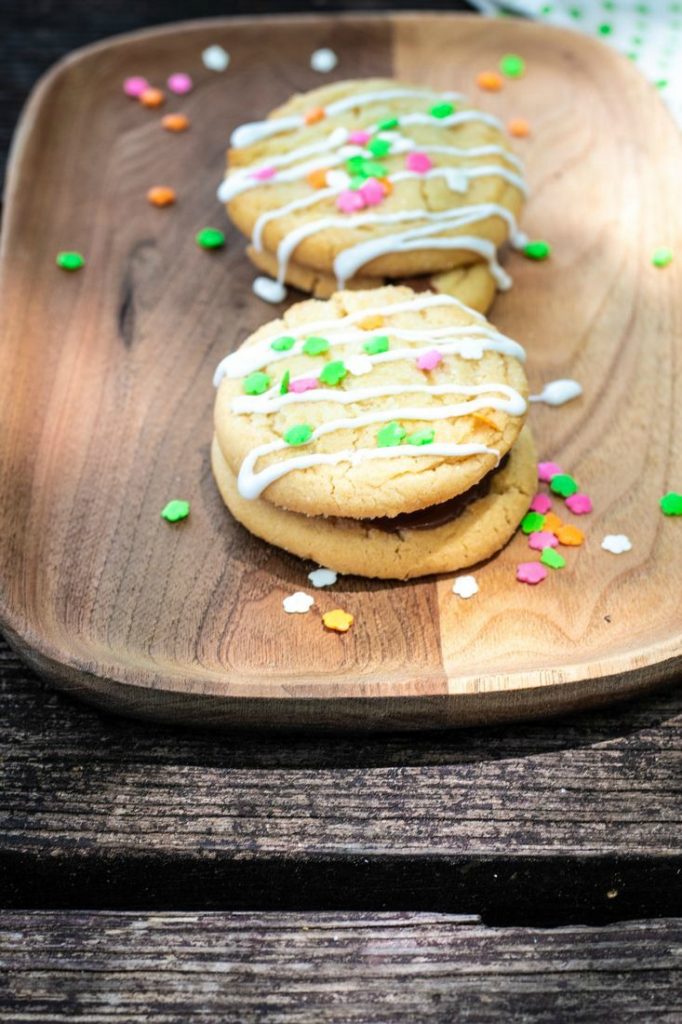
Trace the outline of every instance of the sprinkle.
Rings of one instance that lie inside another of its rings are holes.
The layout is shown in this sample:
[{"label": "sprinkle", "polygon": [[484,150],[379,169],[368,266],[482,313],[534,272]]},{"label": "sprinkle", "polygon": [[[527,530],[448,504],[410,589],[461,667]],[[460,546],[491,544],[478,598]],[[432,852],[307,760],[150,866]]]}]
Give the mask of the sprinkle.
[{"label": "sprinkle", "polygon": [[257,276],[252,283],[252,290],[255,295],[265,301],[274,304],[282,302],[287,296],[287,288],[281,283],[265,276]]},{"label": "sprinkle", "polygon": [[553,569],[561,569],[565,567],[566,561],[562,555],[551,547],[546,547],[542,552],[540,561],[545,565],[546,565]]},{"label": "sprinkle", "polygon": [[184,95],[188,93],[192,90],[193,84],[191,77],[187,74],[183,72],[177,72],[170,75],[167,81],[167,85],[170,91],[178,95]]},{"label": "sprinkle", "polygon": [[548,576],[548,569],[540,562],[525,562],[518,565],[516,571],[516,580],[532,585],[540,583]]},{"label": "sprinkle", "polygon": [[424,371],[431,371],[442,362],[443,357],[441,352],[437,349],[433,349],[421,354],[416,361],[417,368]]},{"label": "sprinkle", "polygon": [[345,362],[348,372],[355,376],[365,375],[371,372],[373,368],[373,363],[369,356],[361,354],[354,354],[347,357]]},{"label": "sprinkle", "polygon": [[348,139],[349,143],[356,145],[364,146],[371,138],[371,133],[364,130],[355,130],[350,132]]},{"label": "sprinkle", "polygon": [[523,246],[522,251],[526,257],[535,261],[544,261],[551,255],[551,246],[546,241],[540,240],[533,240],[528,242]]},{"label": "sprinkle", "polygon": [[383,353],[388,351],[390,343],[388,336],[382,336],[384,335],[374,337],[363,343],[363,350],[369,355],[374,355]]},{"label": "sprinkle", "polygon": [[123,90],[126,95],[131,98],[139,99],[142,93],[146,91],[149,87],[148,81],[143,77],[139,76],[133,76],[125,79],[123,85]]},{"label": "sprinkle", "polygon": [[380,131],[389,131],[394,129],[398,127],[399,121],[397,117],[391,117],[384,119],[378,123],[377,128]]},{"label": "sprinkle", "polygon": [[330,345],[329,341],[324,338],[316,336],[309,336],[305,341],[302,348],[303,353],[310,356],[315,356],[327,353],[329,351]]},{"label": "sprinkle", "polygon": [[327,587],[336,583],[338,575],[336,571],[321,567],[308,573],[308,578],[314,587],[319,588]]},{"label": "sprinkle", "polygon": [[557,537],[549,531],[541,530],[530,534],[529,539],[529,547],[535,550],[542,550],[548,547],[556,547],[558,543]]},{"label": "sprinkle", "polygon": [[667,247],[659,247],[654,252],[651,259],[652,265],[658,268],[665,268],[673,261],[673,253],[671,249]]},{"label": "sprinkle", "polygon": [[346,160],[346,167],[348,172],[352,175],[356,175],[362,173],[366,158],[359,154],[355,154]]},{"label": "sprinkle", "polygon": [[188,517],[190,512],[190,506],[189,502],[183,500],[175,499],[167,503],[160,514],[162,518],[169,522],[178,522]]},{"label": "sprinkle", "polygon": [[319,73],[329,73],[337,66],[338,60],[337,56],[334,51],[328,48],[321,48],[316,50],[311,54],[310,61],[310,65],[311,69]]},{"label": "sprinkle", "polygon": [[474,576],[470,575],[465,575],[457,578],[454,582],[452,588],[452,592],[457,596],[463,599],[468,599],[479,592],[479,587]]},{"label": "sprinkle", "polygon": [[556,534],[556,531],[564,525],[563,521],[553,512],[551,511],[545,515],[544,520],[543,528],[552,533]]},{"label": "sprinkle", "polygon": [[517,78],[522,77],[525,71],[525,62],[523,58],[515,54],[506,54],[499,60],[499,69],[502,74],[509,78]]},{"label": "sprinkle", "polygon": [[230,62],[230,55],[222,46],[215,44],[203,50],[201,56],[204,66],[209,70],[219,72],[226,70]]},{"label": "sprinkle", "polygon": [[366,206],[364,198],[359,191],[355,191],[350,188],[341,192],[336,200],[336,207],[343,212],[348,214],[360,211]]},{"label": "sprinkle", "polygon": [[318,189],[326,187],[328,183],[327,177],[328,171],[324,168],[320,168],[310,171],[306,176],[306,181],[313,189]]},{"label": "sprinkle", "polygon": [[613,32],[613,26],[607,23],[603,23],[598,26],[598,33],[602,35],[609,35]]},{"label": "sprinkle", "polygon": [[284,373],[281,380],[279,389],[280,395],[284,395],[288,393],[289,389],[290,381],[290,371],[288,368]]},{"label": "sprinkle", "polygon": [[318,382],[317,378],[311,377],[303,377],[290,382],[289,391],[295,393],[303,393],[309,390],[315,390],[318,386]]},{"label": "sprinkle", "polygon": [[267,374],[260,371],[255,371],[244,378],[242,387],[245,394],[250,395],[259,395],[268,390],[271,385],[271,378]]},{"label": "sprinkle", "polygon": [[162,90],[152,87],[148,87],[142,92],[140,94],[138,98],[140,103],[147,108],[155,108],[161,106],[165,101],[165,96]]},{"label": "sprinkle", "polygon": [[550,511],[551,507],[551,499],[543,493],[537,493],[530,504],[530,510],[543,515]]},{"label": "sprinkle", "polygon": [[72,272],[81,269],[85,264],[84,258],[79,252],[73,251],[60,251],[56,257],[56,263],[59,268]]},{"label": "sprinkle", "polygon": [[386,196],[390,195],[393,191],[393,184],[388,177],[378,179],[380,182],[384,190]]},{"label": "sprinkle", "polygon": [[550,490],[559,495],[566,498],[577,493],[579,488],[577,482],[569,474],[558,473],[550,478]]},{"label": "sprinkle", "polygon": [[276,176],[277,170],[275,166],[267,165],[251,173],[251,177],[260,181],[266,181],[271,179]]},{"label": "sprinkle", "polygon": [[406,434],[406,430],[401,424],[396,421],[391,421],[378,431],[377,436],[377,447],[389,447],[397,445],[402,441]]},{"label": "sprinkle", "polygon": [[315,602],[315,598],[301,591],[298,591],[284,598],[282,602],[284,611],[289,614],[303,614],[308,612]]},{"label": "sprinkle", "polygon": [[527,138],[530,134],[530,123],[524,118],[517,117],[513,118],[510,118],[507,123],[507,131],[510,136],[518,138]]},{"label": "sprinkle", "polygon": [[354,621],[353,615],[340,609],[335,609],[322,615],[322,622],[327,629],[343,633],[347,632]]},{"label": "sprinkle", "polygon": [[538,465],[538,479],[543,482],[549,482],[553,476],[562,474],[562,470],[555,462],[540,462]]},{"label": "sprinkle", "polygon": [[435,435],[435,431],[432,429],[424,428],[414,432],[406,437],[407,443],[416,446],[423,446],[433,443]]},{"label": "sprinkle", "polygon": [[521,529],[524,534],[530,534],[542,530],[545,524],[545,519],[544,515],[536,511],[530,511],[526,513],[521,521]]},{"label": "sprinkle", "polygon": [[367,145],[367,149],[371,152],[374,157],[381,158],[389,154],[391,148],[391,144],[390,140],[377,138],[372,139]]},{"label": "sprinkle", "polygon": [[337,189],[343,189],[348,187],[351,180],[345,171],[338,169],[333,169],[326,172],[326,183],[329,187]]},{"label": "sprinkle", "polygon": [[583,544],[584,540],[584,534],[578,527],[568,524],[566,524],[559,527],[556,531],[555,535],[561,545],[568,546],[579,546]]},{"label": "sprinkle", "polygon": [[196,244],[201,248],[209,250],[220,248],[225,245],[225,235],[221,230],[211,227],[207,227],[200,230],[195,237]]},{"label": "sprinkle", "polygon": [[368,179],[362,174],[357,174],[350,177],[349,186],[350,190],[355,191],[359,191],[364,184]]},{"label": "sprinkle", "polygon": [[576,515],[582,515],[591,513],[593,509],[592,502],[588,495],[581,493],[577,493],[568,497],[565,502],[570,511]]},{"label": "sprinkle", "polygon": [[366,206],[372,206],[377,205],[382,202],[385,197],[385,190],[379,181],[375,178],[369,178],[360,186],[359,193],[363,199]]},{"label": "sprinkle", "polygon": [[631,542],[627,536],[622,535],[607,535],[602,539],[601,548],[611,553],[618,555],[631,550],[632,546]]},{"label": "sprinkle", "polygon": [[147,198],[150,203],[157,207],[165,207],[174,204],[176,199],[176,194],[175,190],[167,186],[156,186],[149,189],[147,193]]},{"label": "sprinkle", "polygon": [[161,124],[164,129],[173,133],[180,133],[185,131],[189,128],[190,124],[189,118],[185,115],[181,113],[170,113],[161,118]]},{"label": "sprinkle", "polygon": [[337,386],[347,376],[348,372],[344,362],[340,360],[336,360],[326,364],[320,373],[319,378],[322,383],[332,386]]},{"label": "sprinkle", "polygon": [[309,442],[313,434],[313,427],[309,424],[296,424],[285,431],[283,438],[287,445],[298,446],[303,445]]},{"label": "sprinkle", "polygon": [[682,515],[682,494],[671,491],[661,498],[659,503],[662,511],[666,516],[678,516]]},{"label": "sprinkle", "polygon": [[481,71],[476,78],[476,83],[479,88],[486,91],[500,91],[503,86],[503,80],[500,74],[495,71]]},{"label": "sprinkle", "polygon": [[363,320],[358,322],[358,327],[363,330],[373,330],[383,326],[384,324],[384,317],[378,314],[366,316]]},{"label": "sprinkle", "polygon": [[382,178],[388,175],[388,169],[382,164],[376,161],[370,160],[365,160],[360,173],[367,177]]},{"label": "sprinkle", "polygon": [[451,115],[455,109],[454,104],[447,102],[441,102],[432,106],[429,111],[430,115],[438,119],[443,119]]},{"label": "sprinkle", "polygon": [[296,342],[296,338],[289,336],[282,336],[273,340],[270,345],[271,349],[278,352],[284,351],[288,351],[293,348]]},{"label": "sprinkle", "polygon": [[423,174],[427,172],[433,167],[433,163],[429,156],[425,153],[420,151],[414,151],[407,154],[405,161],[405,165],[408,170],[416,173]]},{"label": "sprinkle", "polygon": [[325,110],[321,107],[314,107],[307,111],[304,116],[304,120],[307,125],[312,125],[318,123],[325,118],[326,114]]}]

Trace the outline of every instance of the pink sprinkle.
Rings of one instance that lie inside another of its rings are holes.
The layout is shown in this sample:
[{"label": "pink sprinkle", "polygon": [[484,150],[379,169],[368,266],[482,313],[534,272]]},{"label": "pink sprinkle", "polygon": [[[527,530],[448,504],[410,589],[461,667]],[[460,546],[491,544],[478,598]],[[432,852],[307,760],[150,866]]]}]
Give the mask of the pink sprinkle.
[{"label": "pink sprinkle", "polygon": [[435,349],[432,349],[420,355],[417,359],[417,366],[420,370],[429,371],[434,369],[443,359],[441,352]]},{"label": "pink sprinkle", "polygon": [[409,153],[406,158],[406,168],[410,171],[422,174],[427,172],[433,167],[433,163],[427,154],[418,151]]},{"label": "pink sprinkle", "polygon": [[289,388],[289,392],[302,393],[306,391],[315,389],[319,386],[319,382],[317,378],[309,377],[295,379],[290,381]]},{"label": "pink sprinkle", "polygon": [[140,76],[132,76],[124,80],[123,89],[126,95],[131,98],[138,98],[149,86],[149,84],[145,78]]},{"label": "pink sprinkle", "polygon": [[529,546],[535,550],[542,550],[547,547],[556,547],[558,544],[558,539],[554,534],[548,531],[537,531],[529,534]]},{"label": "pink sprinkle", "polygon": [[363,146],[370,140],[371,136],[369,132],[361,130],[355,130],[350,133],[348,137],[348,141],[353,144]]},{"label": "pink sprinkle", "polygon": [[276,175],[276,167],[272,166],[265,166],[253,172],[250,176],[258,180],[268,180],[272,178]]},{"label": "pink sprinkle", "polygon": [[530,505],[530,510],[544,515],[551,510],[552,503],[549,497],[542,493],[537,493]]},{"label": "pink sprinkle", "polygon": [[359,190],[356,191],[348,189],[341,192],[337,198],[336,203],[337,208],[346,213],[351,213],[356,212],[364,208],[366,204],[363,196]]},{"label": "pink sprinkle", "polygon": [[541,562],[526,562],[518,564],[516,572],[516,577],[518,581],[534,585],[543,581],[548,576],[548,570]]},{"label": "pink sprinkle", "polygon": [[172,74],[168,79],[167,84],[169,90],[176,94],[181,95],[188,94],[191,90],[193,85],[191,77],[185,73],[180,72]]},{"label": "pink sprinkle", "polygon": [[570,511],[577,515],[589,514],[594,509],[591,500],[588,495],[581,493],[577,493],[567,498],[565,502]]},{"label": "pink sprinkle", "polygon": [[367,206],[372,206],[377,205],[382,202],[385,197],[384,189],[380,182],[374,178],[369,178],[361,187],[358,191],[360,192]]},{"label": "pink sprinkle", "polygon": [[545,482],[549,482],[553,476],[560,474],[564,471],[556,463],[550,462],[540,462],[538,465],[538,480]]}]

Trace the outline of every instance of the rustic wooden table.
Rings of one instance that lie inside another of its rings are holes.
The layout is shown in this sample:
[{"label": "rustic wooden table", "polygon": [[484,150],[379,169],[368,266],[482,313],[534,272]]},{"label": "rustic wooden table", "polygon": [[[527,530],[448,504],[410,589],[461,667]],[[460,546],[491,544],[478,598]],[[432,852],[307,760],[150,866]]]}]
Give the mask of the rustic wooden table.
[{"label": "rustic wooden table", "polygon": [[[47,689],[0,641],[0,682],[3,700],[0,807],[0,1021],[160,1021],[377,1022],[682,1020],[682,858],[680,854],[682,694],[671,689],[602,711],[550,722],[417,736],[345,737],[192,732],[109,718]],[[87,3],[16,4],[0,42],[5,71],[0,87],[0,131],[7,139],[31,80],[64,51],[114,32],[173,18],[227,13],[223,3]],[[230,4],[231,10],[271,10],[279,4]]]}]

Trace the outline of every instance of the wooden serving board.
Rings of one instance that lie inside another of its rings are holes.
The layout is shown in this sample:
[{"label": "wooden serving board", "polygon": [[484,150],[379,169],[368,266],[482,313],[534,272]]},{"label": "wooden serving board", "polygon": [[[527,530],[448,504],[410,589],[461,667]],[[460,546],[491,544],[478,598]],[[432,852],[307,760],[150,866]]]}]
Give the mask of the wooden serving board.
[{"label": "wooden serving board", "polygon": [[[0,568],[2,620],[9,639],[31,663],[62,686],[106,707],[137,715],[190,722],[389,728],[479,723],[583,707],[656,685],[679,670],[682,521],[663,517],[657,501],[668,489],[681,489],[682,254],[664,271],[651,267],[652,250],[682,240],[679,188],[682,145],[657,95],[628,63],[594,40],[532,24],[458,16],[262,18],[185,24],[116,39],[79,52],[56,67],[36,88],[17,133],[8,185],[3,245],[0,369]],[[253,296],[243,240],[230,229],[225,250],[205,253],[193,241],[198,228],[226,225],[215,196],[230,130],[243,121],[260,117],[290,94],[329,81],[309,69],[309,53],[328,44],[340,55],[335,78],[387,75],[469,93],[486,111],[529,118],[533,135],[520,143],[533,193],[522,222],[529,235],[552,240],[554,257],[539,265],[512,254],[505,259],[516,285],[492,307],[495,324],[527,345],[531,385],[570,375],[584,383],[585,397],[561,409],[533,408],[531,418],[541,451],[575,475],[595,503],[583,549],[568,551],[568,566],[534,589],[515,582],[515,565],[530,556],[522,535],[476,573],[481,592],[466,603],[451,594],[452,577],[398,584],[343,577],[333,589],[316,592],[319,611],[341,606],[355,614],[355,626],[344,636],[324,632],[318,614],[286,616],[281,598],[308,585],[308,566],[250,537],[225,511],[210,475],[212,371],[222,356],[275,311]],[[192,73],[195,91],[165,108],[188,112],[193,126],[184,136],[163,132],[158,111],[144,110],[121,94],[123,77],[138,73],[160,84],[176,69]],[[498,94],[478,94],[473,78],[510,50],[525,57],[528,73]],[[213,42],[226,46],[233,58],[227,73],[204,70],[200,51]],[[191,500],[190,519],[171,527],[158,512],[174,496]],[[177,188],[177,206],[159,211],[146,202],[147,188],[160,184]],[[79,249],[88,259],[84,270],[70,275],[54,267],[61,249]],[[633,551],[617,557],[599,548],[605,533],[628,533]]]}]

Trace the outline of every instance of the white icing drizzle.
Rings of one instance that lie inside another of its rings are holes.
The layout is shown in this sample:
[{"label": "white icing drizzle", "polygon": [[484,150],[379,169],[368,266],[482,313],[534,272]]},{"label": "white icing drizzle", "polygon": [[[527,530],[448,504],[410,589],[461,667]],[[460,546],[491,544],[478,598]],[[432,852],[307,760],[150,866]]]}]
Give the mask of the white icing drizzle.
[{"label": "white icing drizzle", "polygon": [[283,301],[287,295],[287,290],[283,283],[274,280],[265,276],[257,276],[252,283],[252,290],[257,297],[272,304],[277,304]]},{"label": "white icing drizzle", "polygon": [[583,389],[579,382],[572,379],[560,379],[547,383],[539,395],[530,395],[529,402],[542,403],[552,406],[560,406],[582,395]]}]

